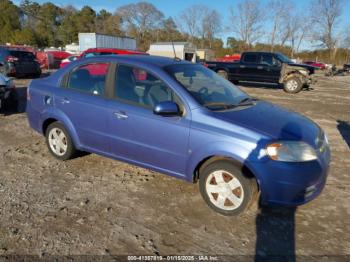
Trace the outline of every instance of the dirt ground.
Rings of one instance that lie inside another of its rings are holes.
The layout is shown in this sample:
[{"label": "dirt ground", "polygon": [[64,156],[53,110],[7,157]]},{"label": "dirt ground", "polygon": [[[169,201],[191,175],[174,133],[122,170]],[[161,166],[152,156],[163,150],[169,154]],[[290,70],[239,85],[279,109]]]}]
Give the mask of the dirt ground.
[{"label": "dirt ground", "polygon": [[[258,207],[254,206],[241,217],[224,217],[210,210],[201,198],[197,184],[192,184],[147,170],[92,154],[64,162],[57,161],[48,152],[44,139],[29,128],[25,113],[6,112],[0,116],[0,255],[25,254],[43,256],[52,255],[235,255],[228,260],[239,257],[252,258],[256,255],[295,255],[305,258],[312,256],[328,256],[344,261],[350,258],[350,76],[339,76],[331,78],[321,77],[313,90],[301,92],[295,95],[286,94],[282,90],[265,86],[246,85],[241,88],[251,95],[275,103],[306,115],[318,123],[326,132],[330,141],[332,153],[331,169],[325,190],[317,199],[296,209]],[[22,99],[21,108],[25,107],[25,88],[30,80],[15,80]]]}]

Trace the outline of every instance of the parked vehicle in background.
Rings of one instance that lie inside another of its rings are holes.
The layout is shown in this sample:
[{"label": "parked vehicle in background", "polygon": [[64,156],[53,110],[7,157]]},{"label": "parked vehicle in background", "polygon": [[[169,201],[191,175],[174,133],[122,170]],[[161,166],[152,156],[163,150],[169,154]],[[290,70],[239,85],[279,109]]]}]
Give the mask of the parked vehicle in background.
[{"label": "parked vehicle in background", "polygon": [[326,64],[324,63],[312,61],[306,61],[302,63],[313,66],[321,70],[325,70],[326,68]]},{"label": "parked vehicle in background", "polygon": [[61,61],[71,56],[71,54],[65,51],[54,50],[45,51],[49,54],[52,54],[53,58],[53,63],[54,64],[50,65],[50,69],[56,69],[60,68]]},{"label": "parked vehicle in background", "polygon": [[68,64],[78,59],[80,57],[77,55],[73,55],[68,57],[67,58],[62,60],[60,64],[60,68],[62,68]]},{"label": "parked vehicle in background", "polygon": [[15,91],[15,86],[14,81],[2,74],[5,65],[0,62],[0,110],[4,109],[10,109],[11,107],[16,108],[17,108],[17,102],[18,104],[16,89]]},{"label": "parked vehicle in background", "polygon": [[195,63],[197,62],[197,57],[196,53],[197,49],[192,43],[188,42],[157,42],[159,43],[154,43],[150,45],[150,49],[147,52],[148,54],[156,56],[161,56],[171,58],[175,58],[175,57],[182,60],[189,61]]},{"label": "parked vehicle in background", "polygon": [[344,64],[343,67],[343,71],[349,73],[350,73],[350,63],[346,64]]},{"label": "parked vehicle in background", "polygon": [[74,59],[74,57],[73,56],[68,59],[65,60],[63,65],[60,66],[61,68],[73,61],[77,60],[78,59],[87,58],[96,56],[111,55],[148,55],[148,54],[143,52],[132,50],[121,49],[109,48],[91,48],[86,50],[81,54]]},{"label": "parked vehicle in background", "polygon": [[86,58],[95,56],[106,55],[126,55],[130,54],[135,55],[149,55],[146,53],[134,50],[121,49],[111,48],[91,48],[86,50],[79,56],[79,60],[81,58]]},{"label": "parked vehicle in background", "polygon": [[4,47],[0,47],[0,61],[4,66],[4,73],[6,76],[23,77],[29,76],[35,78],[40,77],[41,71],[40,65],[35,56],[32,52],[16,49]]},{"label": "parked vehicle in background", "polygon": [[238,62],[240,60],[241,56],[240,54],[235,54],[231,55],[226,55],[223,57],[216,58],[215,61],[220,62]]},{"label": "parked vehicle in background", "polygon": [[243,52],[240,61],[231,63],[223,62],[205,62],[208,68],[216,72],[226,79],[230,80],[234,83],[238,83],[239,81],[258,82],[266,82],[270,83],[283,84],[284,91],[290,93],[298,93],[305,87],[307,88],[311,84],[315,82],[313,76],[315,69],[315,67],[309,65],[293,63],[289,58],[280,53],[260,52]]},{"label": "parked vehicle in background", "polygon": [[136,50],[136,40],[132,38],[128,37],[123,37],[107,35],[95,33],[79,33],[78,37],[79,39],[79,48],[80,52],[92,48],[110,48],[121,49]]},{"label": "parked vehicle in background", "polygon": [[[78,150],[92,152],[147,168],[192,182],[199,180],[199,187],[203,198],[212,209],[224,215],[237,215],[246,209],[260,190],[261,201],[265,203],[296,206],[307,202],[319,195],[325,185],[330,159],[330,150],[326,136],[319,126],[305,117],[272,104],[252,98],[228,81],[199,64],[163,57],[126,55],[124,56],[98,56],[74,62],[59,70],[48,77],[32,81],[29,86],[27,100],[27,115],[31,127],[45,136],[49,151],[59,160],[66,160],[72,158]],[[173,197],[168,201],[177,201]],[[90,73],[99,71],[103,74]]]}]

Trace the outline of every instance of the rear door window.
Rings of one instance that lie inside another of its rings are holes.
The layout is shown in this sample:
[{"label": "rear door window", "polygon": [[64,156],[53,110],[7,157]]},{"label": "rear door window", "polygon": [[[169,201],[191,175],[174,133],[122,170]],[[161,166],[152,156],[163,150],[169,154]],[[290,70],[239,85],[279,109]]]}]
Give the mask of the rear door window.
[{"label": "rear door window", "polygon": [[94,95],[103,96],[105,93],[106,78],[108,73],[109,63],[90,63],[92,64],[87,64],[76,68],[71,71],[67,84],[66,88],[81,91],[90,94]]},{"label": "rear door window", "polygon": [[247,63],[257,63],[257,56],[258,58],[257,54],[246,54],[244,55],[244,59],[243,61]]}]

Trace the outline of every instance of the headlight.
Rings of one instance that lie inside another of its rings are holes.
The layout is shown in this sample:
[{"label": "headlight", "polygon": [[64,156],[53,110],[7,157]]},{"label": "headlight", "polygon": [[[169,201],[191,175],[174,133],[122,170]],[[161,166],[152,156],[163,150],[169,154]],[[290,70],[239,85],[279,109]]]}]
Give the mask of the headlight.
[{"label": "headlight", "polygon": [[268,145],[266,148],[266,152],[270,158],[277,161],[294,162],[302,162],[311,161],[317,159],[317,156],[315,151],[311,146],[304,142],[300,141],[281,141]]}]

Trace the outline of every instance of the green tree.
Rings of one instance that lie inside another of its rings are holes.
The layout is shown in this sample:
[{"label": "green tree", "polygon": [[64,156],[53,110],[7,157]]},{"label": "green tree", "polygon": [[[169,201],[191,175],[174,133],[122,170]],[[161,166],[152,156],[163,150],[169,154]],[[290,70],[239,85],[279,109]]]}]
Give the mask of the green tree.
[{"label": "green tree", "polygon": [[14,39],[13,38],[14,32],[15,30],[19,30],[21,29],[20,20],[20,9],[15,5],[14,5],[12,1],[6,0],[0,0],[0,43],[5,43],[9,42]]},{"label": "green tree", "polygon": [[67,6],[62,9],[62,18],[60,26],[59,26],[57,34],[58,34],[58,37],[63,44],[63,45],[72,43],[78,41],[78,29],[76,25],[76,22],[78,18],[78,11],[72,6]]}]

